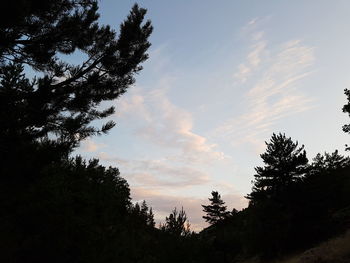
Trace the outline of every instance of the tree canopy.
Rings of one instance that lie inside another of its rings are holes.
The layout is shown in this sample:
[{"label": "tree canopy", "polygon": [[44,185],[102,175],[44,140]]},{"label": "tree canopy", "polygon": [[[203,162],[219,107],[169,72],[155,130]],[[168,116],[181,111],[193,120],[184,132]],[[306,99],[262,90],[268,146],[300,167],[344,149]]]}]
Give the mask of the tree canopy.
[{"label": "tree canopy", "polygon": [[277,195],[285,189],[290,184],[302,178],[306,171],[308,160],[306,156],[306,151],[304,150],[304,146],[298,147],[298,142],[293,142],[291,138],[286,137],[285,134],[276,134],[274,133],[271,138],[270,142],[266,142],[267,147],[266,152],[260,155],[265,165],[264,167],[255,167],[256,173],[254,177],[252,193],[248,197],[251,201],[253,203],[257,201],[261,198],[271,198]]},{"label": "tree canopy", "polygon": [[183,209],[182,207],[180,211],[178,211],[175,207],[171,213],[165,220],[165,224],[160,227],[163,231],[175,236],[188,236],[190,233],[190,225],[187,219],[187,217],[186,213]]},{"label": "tree canopy", "polygon": [[212,225],[215,224],[224,219],[230,214],[227,210],[226,212],[227,207],[224,205],[225,203],[221,198],[220,194],[216,191],[212,191],[211,195],[213,196],[208,200],[210,201],[210,205],[202,205],[203,209],[203,210],[206,214],[206,215],[202,217],[209,223]]},{"label": "tree canopy", "polygon": [[[345,89],[345,94],[347,98],[347,104],[344,105],[342,111],[343,109],[343,112],[348,114],[349,118],[350,116],[350,91],[349,89]],[[345,124],[343,127],[343,131],[347,133],[350,133],[350,124]],[[350,150],[350,145],[346,145],[346,149],[349,150]]]},{"label": "tree canopy", "polygon": [[[90,125],[92,121],[108,117],[114,113],[114,107],[101,109],[100,104],[104,101],[116,99],[128,89],[135,81],[134,75],[143,68],[139,65],[149,57],[146,52],[150,45],[148,38],[153,30],[150,21],[144,22],[146,10],[135,4],[126,20],[121,24],[119,35],[108,26],[102,26],[98,24],[97,1],[93,0],[76,1],[72,0],[52,0],[41,3],[31,0],[29,1],[12,1],[9,8],[2,9],[8,14],[2,17],[0,25],[0,82],[1,136],[3,142],[19,137],[37,141],[44,139],[67,144],[71,147],[77,146],[78,142],[87,137],[96,134],[105,133],[114,126],[114,121],[109,121],[99,128]],[[81,64],[74,64],[66,62],[62,55],[71,54],[78,50],[85,59]],[[28,79],[23,72],[24,66],[29,67],[41,74],[32,80]],[[9,16],[13,19],[3,19]]]}]

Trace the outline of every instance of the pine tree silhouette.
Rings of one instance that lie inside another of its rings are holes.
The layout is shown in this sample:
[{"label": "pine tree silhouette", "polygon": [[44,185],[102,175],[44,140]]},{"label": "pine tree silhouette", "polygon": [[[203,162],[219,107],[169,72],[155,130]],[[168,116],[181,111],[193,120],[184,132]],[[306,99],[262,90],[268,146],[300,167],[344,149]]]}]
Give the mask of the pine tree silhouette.
[{"label": "pine tree silhouette", "polygon": [[224,206],[225,203],[221,198],[220,194],[216,191],[212,191],[212,198],[208,198],[211,203],[210,205],[202,205],[203,209],[203,210],[206,214],[203,218],[212,225],[226,218],[230,213],[226,210],[226,206]]}]

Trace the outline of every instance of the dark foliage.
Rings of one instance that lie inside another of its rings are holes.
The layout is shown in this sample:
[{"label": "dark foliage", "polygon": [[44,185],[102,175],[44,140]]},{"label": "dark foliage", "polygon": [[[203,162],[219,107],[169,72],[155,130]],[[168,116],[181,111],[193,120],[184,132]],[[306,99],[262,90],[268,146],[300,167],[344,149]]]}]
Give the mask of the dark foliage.
[{"label": "dark foliage", "polygon": [[211,204],[209,205],[202,205],[203,209],[203,210],[206,214],[206,215],[202,217],[210,224],[212,225],[217,223],[223,220],[227,217],[228,217],[230,213],[226,210],[225,202],[222,200],[220,194],[216,191],[212,191],[211,195],[213,196],[209,199],[209,200]]},{"label": "dark foliage", "polygon": [[[257,169],[261,172],[258,178],[266,173],[276,175],[269,180],[269,185],[265,184],[263,189],[259,189],[259,195],[254,195],[257,191],[254,184],[253,192],[249,195],[250,201],[249,207],[233,214],[224,220],[203,230],[200,234],[208,242],[222,262],[230,262],[247,257],[259,256],[263,259],[269,259],[285,255],[292,252],[308,248],[330,237],[343,232],[350,228],[350,199],[348,193],[350,186],[350,159],[341,155],[336,151],[332,153],[318,154],[311,164],[307,164],[306,153],[288,138],[281,134],[278,138],[289,143],[282,143],[279,147],[270,144],[279,142],[274,134],[271,141],[268,145],[266,153],[261,155],[266,164],[265,169]],[[271,194],[271,186],[284,189]],[[284,176],[288,175],[288,183],[278,178],[279,175]],[[281,166],[281,159],[286,164]],[[279,167],[278,173],[273,168]]]},{"label": "dark foliage", "polygon": [[[3,144],[10,139],[25,138],[29,140],[48,140],[74,147],[81,140],[91,135],[105,133],[115,125],[111,120],[99,128],[90,125],[92,121],[108,117],[114,113],[114,106],[101,110],[99,106],[101,102],[118,98],[135,80],[133,76],[143,68],[139,65],[148,58],[146,52],[150,45],[147,39],[153,30],[149,21],[143,23],[146,10],[135,5],[126,20],[121,24],[119,36],[108,26],[102,26],[98,25],[97,1],[91,0],[80,1],[70,0],[51,0],[44,3],[36,1],[18,1],[11,1],[10,9],[1,9],[8,14],[2,17],[0,28],[0,72],[1,84],[0,93],[1,121],[2,127],[0,136]],[[81,52],[86,59],[79,65],[71,64],[61,59],[60,54],[71,54],[76,51]],[[40,72],[42,76],[30,81],[23,74],[23,65],[27,65]],[[9,20],[3,18],[13,17]]]},{"label": "dark foliage", "polygon": [[179,237],[181,236],[186,237],[190,235],[191,234],[189,221],[188,223],[186,212],[185,212],[182,207],[180,211],[178,211],[175,207],[172,212],[165,220],[165,224],[160,226],[160,229],[165,232],[170,234],[171,235]]},{"label": "dark foliage", "polygon": [[141,205],[141,206],[137,203],[131,207],[131,212],[135,217],[139,219],[139,224],[145,224],[148,226],[153,227],[155,226],[154,215],[152,209],[153,208],[148,208],[146,201],[144,200]]},{"label": "dark foliage", "polygon": [[255,169],[257,173],[253,182],[253,187],[252,192],[248,197],[252,205],[260,201],[268,199],[275,199],[284,193],[285,189],[302,178],[305,174],[308,161],[306,157],[306,153],[303,146],[298,148],[298,142],[294,143],[291,138],[287,138],[284,134],[273,134],[270,142],[266,142],[267,147],[266,152],[260,155],[265,165],[264,167],[256,167]]},{"label": "dark foliage", "polygon": [[[1,219],[1,242],[5,247],[1,254],[4,262],[100,262],[115,257],[115,236],[119,237],[124,230],[125,223],[129,215],[130,199],[128,183],[120,177],[117,168],[106,168],[98,164],[98,160],[92,160],[87,163],[79,157],[61,163],[48,166],[40,172],[40,179],[23,191],[11,192],[7,189],[2,188],[1,194],[2,206],[3,215]],[[96,260],[101,256],[106,258],[100,261]]]},{"label": "dark foliage", "polygon": [[[347,105],[346,103],[343,107],[343,112],[348,114],[350,118],[350,91],[349,89],[345,89],[345,94],[347,97]],[[343,131],[347,133],[350,133],[350,124],[345,124],[343,127]],[[350,146],[348,145],[346,145],[346,150],[350,150]]]}]

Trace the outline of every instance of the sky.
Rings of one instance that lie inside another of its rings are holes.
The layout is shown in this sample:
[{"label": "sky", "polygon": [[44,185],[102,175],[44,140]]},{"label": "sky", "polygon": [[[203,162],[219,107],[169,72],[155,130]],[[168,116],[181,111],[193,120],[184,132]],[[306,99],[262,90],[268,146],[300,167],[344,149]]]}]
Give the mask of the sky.
[{"label": "sky", "polygon": [[[265,151],[265,143],[273,133],[281,132],[304,145],[310,161],[318,153],[331,152],[337,149],[344,155],[344,145],[349,142],[349,136],[343,133],[341,127],[350,120],[341,110],[346,101],[343,89],[350,88],[350,28],[349,19],[350,1],[297,0],[293,1],[228,0],[214,1],[197,0],[185,1],[144,0],[137,3],[148,10],[147,19],[151,19],[154,29],[150,41],[149,60],[143,64],[144,69],[136,76],[136,83],[119,100],[111,102],[116,106],[116,114],[111,117],[118,124],[108,135],[86,139],[76,153],[88,158],[98,157],[102,164],[118,167],[122,176],[129,182],[133,202],[145,200],[153,209],[157,222],[163,221],[174,207],[184,207],[193,230],[198,231],[207,225],[204,220],[201,204],[207,204],[213,190],[219,191],[229,210],[245,208],[248,203],[244,196],[250,193],[254,174],[254,167],[263,165],[259,155]],[[111,25],[118,32],[120,23],[127,15],[135,1],[106,1],[100,1],[100,23]]]}]

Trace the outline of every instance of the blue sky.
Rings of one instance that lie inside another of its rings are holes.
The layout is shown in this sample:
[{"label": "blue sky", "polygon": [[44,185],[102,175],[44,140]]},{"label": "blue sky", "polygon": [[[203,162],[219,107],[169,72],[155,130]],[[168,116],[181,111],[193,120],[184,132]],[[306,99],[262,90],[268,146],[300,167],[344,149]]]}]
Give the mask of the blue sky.
[{"label": "blue sky", "polygon": [[[322,1],[318,0],[302,1],[170,1],[138,1],[139,5],[148,9],[147,18],[152,20],[154,31],[151,37],[150,59],[143,65],[144,69],[137,77],[137,82],[125,95],[115,102],[117,113],[112,117],[118,124],[107,136],[95,137],[85,141],[77,152],[88,158],[99,157],[102,163],[119,167],[122,176],[128,180],[134,201],[145,200],[155,210],[157,220],[163,220],[175,206],[179,208],[183,206],[189,217],[193,229],[198,230],[205,226],[200,205],[206,204],[212,190],[219,190],[229,209],[241,209],[247,205],[244,195],[250,192],[255,166],[261,165],[259,154],[264,152],[264,141],[268,141],[273,132],[283,132],[305,146],[310,161],[318,152],[338,150],[344,154],[344,145],[349,142],[349,137],[341,131],[341,126],[349,121],[341,109],[345,101],[344,89],[350,87],[350,51],[349,1]],[[134,2],[130,1],[100,1],[101,22],[110,25],[118,30],[120,22],[125,18]]]}]

